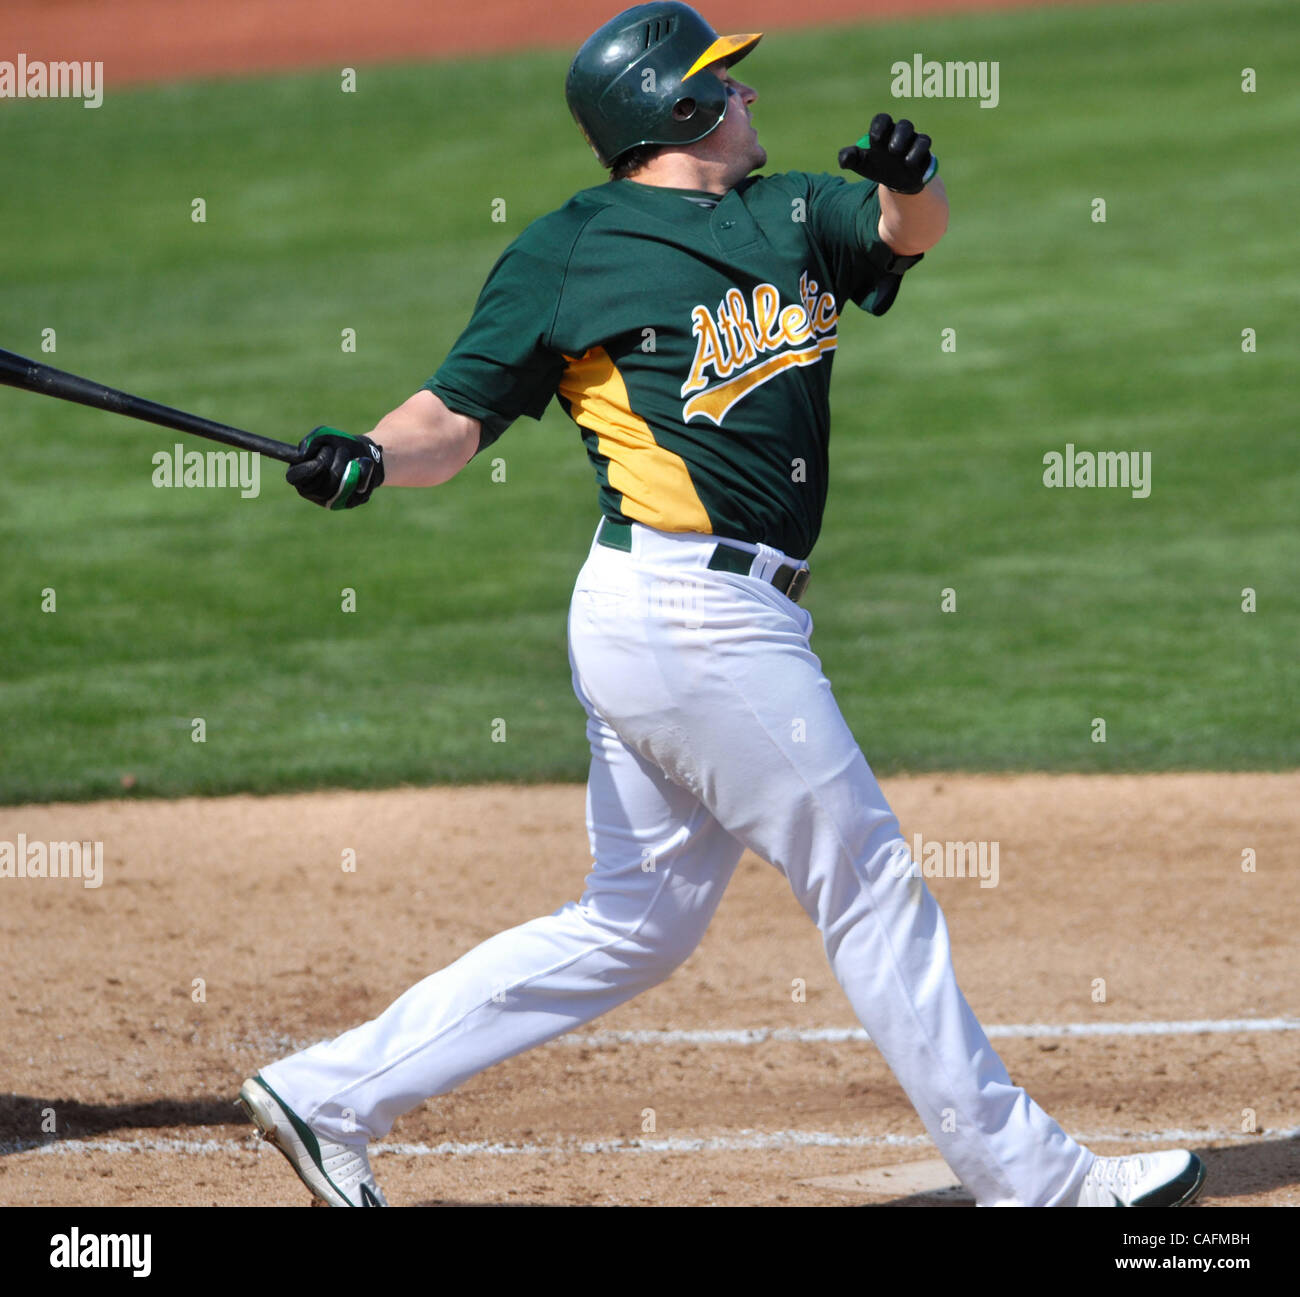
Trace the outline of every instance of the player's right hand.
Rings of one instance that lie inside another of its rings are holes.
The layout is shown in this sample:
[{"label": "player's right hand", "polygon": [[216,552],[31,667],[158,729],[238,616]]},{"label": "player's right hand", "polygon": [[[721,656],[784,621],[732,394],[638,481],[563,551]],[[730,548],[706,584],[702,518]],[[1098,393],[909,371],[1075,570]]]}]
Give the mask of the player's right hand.
[{"label": "player's right hand", "polygon": [[384,479],[382,448],[368,437],[353,435],[322,425],[309,433],[299,444],[296,458],[286,472],[286,479],[306,499],[332,510],[351,508],[365,503]]},{"label": "player's right hand", "polygon": [[873,118],[868,131],[856,144],[841,149],[838,155],[839,167],[851,170],[896,192],[904,194],[918,194],[937,172],[938,162],[931,152],[930,136],[916,133],[912,123],[904,118],[895,123],[889,114],[880,113]]}]

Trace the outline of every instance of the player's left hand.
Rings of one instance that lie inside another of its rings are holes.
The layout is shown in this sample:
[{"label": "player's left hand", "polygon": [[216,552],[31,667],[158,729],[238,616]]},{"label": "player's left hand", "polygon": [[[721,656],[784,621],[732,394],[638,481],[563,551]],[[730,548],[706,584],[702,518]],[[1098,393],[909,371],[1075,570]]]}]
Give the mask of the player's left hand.
[{"label": "player's left hand", "polygon": [[896,123],[887,113],[880,113],[873,118],[867,134],[855,144],[841,149],[838,156],[840,168],[851,170],[900,194],[918,194],[937,172],[938,160],[931,154],[931,140],[928,135],[917,134],[911,122],[902,118]]},{"label": "player's left hand", "polygon": [[286,479],[303,497],[331,510],[352,508],[365,503],[384,479],[382,448],[368,437],[352,435],[326,426],[316,428],[299,442],[297,457],[286,472]]}]

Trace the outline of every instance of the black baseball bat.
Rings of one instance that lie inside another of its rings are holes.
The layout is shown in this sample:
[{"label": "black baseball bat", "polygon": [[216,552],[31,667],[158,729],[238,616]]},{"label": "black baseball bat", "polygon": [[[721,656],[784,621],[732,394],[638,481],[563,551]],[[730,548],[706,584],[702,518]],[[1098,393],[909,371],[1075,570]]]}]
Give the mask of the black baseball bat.
[{"label": "black baseball bat", "polygon": [[115,413],[255,452],[288,463],[297,458],[297,447],[147,400],[0,349],[0,383]]}]

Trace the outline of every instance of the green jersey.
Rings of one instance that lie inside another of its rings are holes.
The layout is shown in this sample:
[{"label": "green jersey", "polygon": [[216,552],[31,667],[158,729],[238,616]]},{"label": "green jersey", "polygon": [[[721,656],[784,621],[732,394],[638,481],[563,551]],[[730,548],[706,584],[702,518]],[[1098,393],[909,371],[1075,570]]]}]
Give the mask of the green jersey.
[{"label": "green jersey", "polygon": [[554,396],[579,426],[598,480],[601,510],[611,520],[766,544],[800,559],[810,554],[819,532],[827,493],[830,380],[840,306],[848,300],[881,315],[892,302],[899,272],[917,258],[898,258],[878,239],[879,203],[874,183],[847,183],[842,177],[793,172],[744,180],[724,196],[616,180],[576,194],[564,207],[533,222],[507,249],[492,269],[467,327],[427,386],[453,410],[479,419],[485,449],[521,414],[539,419]]}]

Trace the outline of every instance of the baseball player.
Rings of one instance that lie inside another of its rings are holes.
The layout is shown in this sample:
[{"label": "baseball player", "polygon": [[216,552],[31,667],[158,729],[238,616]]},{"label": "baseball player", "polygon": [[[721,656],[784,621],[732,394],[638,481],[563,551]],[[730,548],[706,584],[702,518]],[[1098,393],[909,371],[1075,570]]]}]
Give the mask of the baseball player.
[{"label": "baseball player", "polygon": [[332,1205],[385,1205],[365,1152],[405,1112],[498,1062],[586,1023],[667,977],[699,943],[744,848],[772,862],[820,931],[833,973],[947,1162],[982,1205],[1184,1205],[1200,1192],[1205,1168],[1186,1150],[1101,1159],[1066,1134],[1009,1076],[956,984],[944,916],[911,862],[897,821],[839,710],[810,642],[812,617],[800,606],[828,488],[828,394],[840,311],[850,302],[876,317],[889,311],[904,275],[945,232],[949,207],[928,137],[882,113],[838,162],[866,182],[824,173],[752,174],[767,161],[749,114],[757,94],[733,75],[762,34],[718,36],[692,7],[660,0],[621,12],[582,44],[566,77],[567,103],[610,179],[528,226],[494,265],[466,328],[430,382],[361,438],[323,427],[306,436],[287,478],[307,498],[334,510],[362,505],[380,485],[444,484],[523,414],[539,419],[554,397],[578,426],[597,479],[601,518],[573,594],[568,627],[573,686],[586,712],[591,754],[586,813],[593,862],[581,900],[488,940],[408,990],[375,1020],[266,1067],[241,1088],[240,1102],[317,1198]]}]

